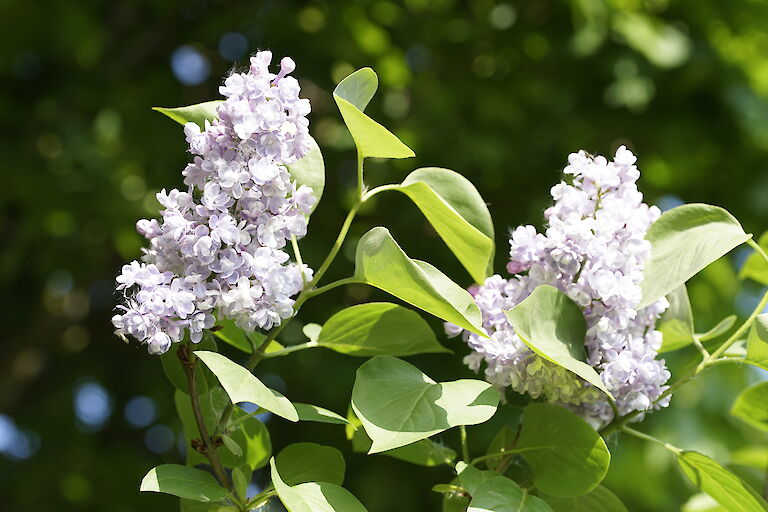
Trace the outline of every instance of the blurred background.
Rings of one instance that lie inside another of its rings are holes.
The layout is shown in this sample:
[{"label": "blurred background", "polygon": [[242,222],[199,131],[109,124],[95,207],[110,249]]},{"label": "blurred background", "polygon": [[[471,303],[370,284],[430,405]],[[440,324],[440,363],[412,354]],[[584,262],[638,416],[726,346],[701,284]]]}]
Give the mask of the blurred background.
[{"label": "blurred background", "polygon": [[[182,186],[180,173],[188,159],[181,127],[149,107],[185,105],[215,98],[224,74],[246,64],[249,53],[265,48],[296,61],[304,95],[312,101],[311,130],[325,152],[327,188],[302,247],[306,262],[317,267],[341,224],[355,181],[354,151],[329,94],[336,82],[358,67],[372,66],[382,84],[367,113],[393,130],[418,154],[414,160],[369,163],[370,184],[399,181],[416,166],[449,166],[472,180],[489,203],[497,231],[497,271],[503,271],[507,229],[527,222],[538,226],[568,154],[579,149],[610,155],[620,143],[637,152],[646,200],[666,208],[682,202],[709,202],[727,207],[752,232],[760,234],[768,225],[768,3],[760,1],[574,0],[446,0],[366,1],[82,0],[77,2],[0,0],[0,110],[2,169],[6,182],[0,189],[0,295],[8,324],[3,330],[0,364],[0,511],[176,511],[175,498],[138,492],[139,479],[155,464],[183,461],[171,390],[157,359],[135,345],[126,345],[112,334],[113,280],[123,262],[140,257],[141,238],[133,231],[136,220],[157,214],[156,191]],[[749,383],[767,377],[749,369],[718,367],[675,396],[672,408],[656,413],[639,428],[684,447],[704,451],[759,487],[766,456],[766,437],[727,416],[736,392]],[[372,512],[439,510],[440,497],[429,488],[450,478],[450,468],[419,468],[387,457],[352,454],[338,425],[269,423],[276,450],[298,439],[333,444],[348,454],[347,486]],[[605,483],[634,511],[679,511],[693,491],[664,450],[625,439],[613,449],[613,465]],[[429,260],[463,286],[472,282],[413,205],[402,196],[382,194],[360,217],[328,278],[348,276],[356,238],[375,225],[386,224],[410,256]],[[346,412],[355,368],[363,361],[316,349],[262,364],[260,376],[295,399]],[[728,314],[748,315],[761,290],[735,277],[745,254],[738,251],[698,276],[690,288],[698,330],[704,331]],[[333,291],[321,305],[309,302],[281,341],[301,342],[300,322],[322,322],[339,308],[374,297],[368,288],[352,287]],[[441,337],[457,354],[410,358],[436,380],[471,374],[460,362],[467,348]],[[501,424],[500,419],[470,431],[472,451],[479,455]],[[677,374],[690,352],[666,358]],[[457,445],[457,434],[449,431],[439,439]]]}]

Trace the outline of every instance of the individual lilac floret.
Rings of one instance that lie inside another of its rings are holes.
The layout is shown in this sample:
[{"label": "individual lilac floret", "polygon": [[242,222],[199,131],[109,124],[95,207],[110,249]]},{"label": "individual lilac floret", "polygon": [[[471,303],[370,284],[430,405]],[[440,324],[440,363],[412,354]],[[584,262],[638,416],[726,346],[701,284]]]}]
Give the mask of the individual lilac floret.
[{"label": "individual lilac floret", "polygon": [[[669,304],[664,298],[641,310],[636,310],[640,302],[643,264],[650,256],[650,244],[645,239],[647,228],[660,216],[660,210],[645,204],[635,184],[639,176],[635,156],[622,145],[611,163],[603,156],[593,157],[582,151],[570,155],[564,171],[572,183],[561,182],[551,189],[554,204],[544,212],[549,225],[543,235],[532,226],[520,226],[512,231],[510,242],[509,280],[495,274],[477,288],[470,290],[483,315],[484,326],[490,337],[484,338],[451,325],[445,327],[449,335],[461,334],[473,351],[464,361],[476,371],[486,362],[485,376],[489,382],[569,407],[598,428],[610,421],[614,414],[605,394],[566,370],[545,360],[530,350],[517,335],[504,313],[526,298],[538,285],[552,285],[564,292],[583,309],[588,331],[585,341],[588,363],[595,368],[614,397],[620,414],[651,409],[664,391],[670,375],[663,361],[655,359],[661,343],[661,333],[655,330],[655,322]],[[656,405],[667,406],[668,398]]]},{"label": "individual lilac floret", "polygon": [[202,339],[204,330],[213,327],[216,316],[230,318],[245,330],[269,329],[292,315],[295,296],[312,276],[311,269],[293,264],[283,249],[292,237],[300,238],[306,234],[308,214],[315,201],[311,188],[293,182],[285,165],[298,161],[310,148],[307,115],[310,111],[309,100],[299,98],[299,83],[288,74],[296,68],[291,58],[283,58],[278,75],[268,71],[272,53],[264,51],[252,56],[248,72],[231,74],[219,91],[227,98],[217,108],[219,119],[201,129],[196,123],[187,123],[184,129],[191,153],[197,155],[182,173],[187,190],[160,191],[157,197],[162,206],[161,219],[139,220],[137,230],[150,241],[141,263],[134,261],[124,266],[116,287],[126,297],[112,321],[120,335],[130,335],[147,344],[150,353],[162,354],[187,334],[195,344]]}]

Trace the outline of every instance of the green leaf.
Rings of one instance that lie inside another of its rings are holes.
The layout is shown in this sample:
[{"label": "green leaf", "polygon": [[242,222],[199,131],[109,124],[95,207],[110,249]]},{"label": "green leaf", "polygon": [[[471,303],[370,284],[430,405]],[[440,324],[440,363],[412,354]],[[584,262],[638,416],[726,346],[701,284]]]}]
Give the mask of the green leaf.
[{"label": "green leaf", "polygon": [[722,507],[713,499],[708,494],[700,493],[692,496],[681,508],[681,512],[727,512],[727,510]]},{"label": "green leaf", "polygon": [[739,394],[734,403],[730,412],[734,416],[754,427],[761,430],[768,432],[768,380],[754,385],[746,389]]},{"label": "green leaf", "polygon": [[694,331],[693,316],[686,286],[683,284],[666,296],[670,304],[669,308],[665,311],[660,319],[657,329],[662,333],[663,339],[659,353],[674,351],[694,343]]},{"label": "green leaf", "polygon": [[736,322],[738,318],[736,315],[729,315],[708,331],[702,334],[697,335],[702,342],[711,340],[723,335],[729,331],[733,326]]},{"label": "green leaf", "polygon": [[342,416],[334,412],[314,405],[299,403],[293,403],[294,406],[298,414],[299,421],[305,421],[336,424],[349,424],[349,422]]},{"label": "green leaf", "polygon": [[[429,439],[423,439],[414,443],[398,448],[382,452],[379,454],[421,466],[432,467],[445,464],[453,466],[457,453],[449,447]],[[348,415],[350,425],[345,429],[347,437],[352,443],[353,451],[358,452],[368,452],[372,444],[371,440],[362,428],[358,428],[363,425],[350,408]]]},{"label": "green leaf", "polygon": [[[247,338],[243,330],[236,326],[235,321],[228,319],[217,320],[216,328],[213,332],[216,337],[246,353],[253,353],[253,347],[251,343]],[[265,338],[264,335],[258,332],[250,333],[250,335],[258,347]]]},{"label": "green leaf", "polygon": [[481,485],[472,496],[467,512],[552,512],[552,508],[544,501],[522,489],[514,481],[499,475],[490,478]]},{"label": "green leaf", "polygon": [[758,469],[764,471],[767,466],[768,468],[768,446],[760,444],[762,445],[756,445],[746,446],[732,452],[730,460],[731,464],[744,466]]},{"label": "green leaf", "polygon": [[543,496],[543,498],[552,508],[556,512],[628,512],[628,510],[615,494],[603,486],[599,485],[592,490],[584,495],[567,498],[561,498],[550,496]]},{"label": "green leaf", "polygon": [[492,220],[486,204],[472,183],[464,177],[452,170],[440,168],[421,168],[411,172],[402,183],[394,188],[409,197],[417,206],[477,283],[481,283],[491,274],[494,251],[494,230]]},{"label": "green leaf", "polygon": [[302,333],[311,341],[316,342],[319,336],[322,329],[322,325],[315,323],[310,323],[302,326]]},{"label": "green leaf", "polygon": [[312,189],[312,193],[317,200],[310,210],[313,211],[319,203],[323,193],[325,182],[325,169],[323,157],[320,149],[316,141],[310,137],[310,146],[309,150],[303,157],[293,164],[287,164],[286,167],[292,179],[296,182],[297,186],[306,185]]},{"label": "green leaf", "polygon": [[750,238],[732,215],[722,208],[704,204],[686,204],[667,211],[649,228],[646,238],[651,244],[651,260],[645,263],[644,276],[641,286],[643,297],[638,309],[645,307],[674,290],[707,266]]},{"label": "green leaf", "polygon": [[325,482],[339,485],[343,484],[346,465],[343,456],[340,451],[332,447],[309,442],[290,444],[280,452],[276,458],[277,467],[284,481],[289,485],[294,485],[312,481]]},{"label": "green leaf", "polygon": [[245,497],[247,492],[247,487],[252,477],[251,469],[247,465],[242,465],[234,468],[231,473],[233,486],[238,496]]},{"label": "green leaf", "polygon": [[605,478],[610,462],[610,454],[601,436],[585,421],[573,413],[555,405],[544,403],[537,403],[527,406],[524,412],[521,432],[516,447],[533,472],[535,485],[544,493],[558,497],[571,497],[584,494],[595,488]]},{"label": "green leaf", "polygon": [[349,491],[335,484],[324,482],[311,482],[300,484],[296,486],[288,486],[280,477],[274,459],[270,462],[272,481],[278,496],[289,512],[367,512],[365,508]]},{"label": "green leaf", "polygon": [[443,383],[436,383],[411,364],[390,356],[378,356],[363,364],[358,370],[352,394],[352,407],[372,441],[370,453],[377,453],[407,445],[459,425],[471,425],[485,422],[495,413],[499,399],[498,391],[487,382],[467,379]]},{"label": "green leaf", "polygon": [[222,440],[226,448],[236,457],[241,457],[244,453],[237,442],[227,435],[222,435]]},{"label": "green leaf", "polygon": [[389,158],[409,158],[415,156],[414,152],[384,127],[363,113],[365,108],[378,87],[378,80],[374,71],[369,68],[363,68],[351,74],[339,83],[334,91],[333,95],[338,107],[358,150],[359,159],[370,157]]},{"label": "green leaf", "polygon": [[528,347],[543,358],[564,368],[611,396],[597,372],[585,362],[585,347],[586,325],[582,311],[570,298],[552,286],[544,285],[536,288],[529,296],[505,314],[518,335]]},{"label": "green leaf", "polygon": [[[182,344],[174,344],[168,351],[160,356],[161,365],[166,376],[176,389],[188,394],[188,386],[186,373],[177,352]],[[195,370],[198,392],[203,393],[209,388],[215,387],[216,383],[216,379],[208,369],[197,364]],[[193,349],[216,351],[217,347],[215,341],[207,337],[197,344],[188,343],[188,348]]]},{"label": "green leaf", "polygon": [[427,323],[418,313],[398,305],[390,303],[365,303],[347,308],[335,314],[324,324],[316,341],[319,345],[344,354],[367,357],[377,355],[405,356],[421,353],[451,352],[439,344],[432,330]]},{"label": "green leaf", "polygon": [[[751,279],[763,285],[768,285],[768,263],[759,252],[754,251],[747,259],[741,268],[739,274],[739,279]],[[764,232],[759,239],[758,244],[764,251],[768,251],[768,232]]]},{"label": "green leaf", "polygon": [[747,359],[751,362],[763,368],[768,369],[768,314],[760,314],[755,319],[750,329],[747,339]]},{"label": "green leaf", "polygon": [[768,511],[768,505],[752,488],[733,473],[706,456],[697,452],[689,451],[683,451],[677,457],[678,463],[683,472],[696,487],[710,496],[727,510],[731,512],[745,512]]},{"label": "green leaf", "polygon": [[[517,435],[517,431],[507,425],[503,425],[490,444],[486,452],[487,455],[493,454],[512,449],[516,443]],[[502,461],[503,456],[500,456],[485,460],[485,465],[490,469],[495,469]]]},{"label": "green leaf", "polygon": [[552,512],[551,507],[541,499],[531,495],[512,480],[489,470],[481,471],[460,461],[456,467],[459,483],[472,497],[466,512]]},{"label": "green leaf", "polygon": [[205,129],[205,121],[212,121],[218,118],[217,107],[224,101],[220,100],[215,100],[188,106],[171,108],[159,107],[155,107],[151,108],[167,116],[173,120],[183,125],[189,122],[193,122],[199,125],[201,129]]},{"label": "green leaf", "polygon": [[214,352],[196,351],[195,355],[214,373],[234,404],[245,402],[252,402],[277,415],[294,422],[298,421],[298,414],[292,403],[280,393],[270,389],[246,369],[222,355]]},{"label": "green leaf", "polygon": [[365,234],[359,241],[356,252],[355,280],[378,288],[408,303],[444,320],[476,333],[484,335],[481,314],[471,295],[431,265],[425,262],[409,258],[391,236],[386,228],[376,227]]},{"label": "green leaf", "polygon": [[154,468],[147,473],[141,482],[140,491],[145,492],[158,492],[203,502],[220,501],[228,497],[228,491],[219,485],[212,475],[199,469],[175,464],[164,464]]},{"label": "green leaf", "polygon": [[[238,446],[243,448],[243,455],[232,454],[230,450],[218,449],[222,463],[227,467],[234,467],[240,465],[247,465],[252,471],[264,467],[268,462],[272,452],[272,445],[268,429],[258,418],[251,416],[233,427],[230,431],[231,438]],[[248,415],[245,411],[236,407],[232,413],[232,421],[236,421]]]}]

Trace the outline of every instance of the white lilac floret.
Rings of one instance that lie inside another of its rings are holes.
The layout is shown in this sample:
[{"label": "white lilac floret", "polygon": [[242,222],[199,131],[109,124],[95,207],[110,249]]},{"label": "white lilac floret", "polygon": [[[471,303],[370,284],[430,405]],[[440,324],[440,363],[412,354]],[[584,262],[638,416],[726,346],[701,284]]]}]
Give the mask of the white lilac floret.
[{"label": "white lilac floret", "polygon": [[308,214],[315,201],[311,188],[293,182],[286,167],[300,158],[309,150],[308,120],[309,100],[299,98],[299,85],[296,79],[287,75],[296,68],[291,58],[282,59],[278,75],[268,71],[272,52],[262,51],[252,57],[247,72],[230,74],[219,91],[226,99],[217,108],[219,119],[201,129],[196,123],[186,123],[184,130],[193,160],[182,172],[187,190],[160,191],[157,197],[162,206],[161,219],[139,220],[136,228],[149,242],[141,262],[134,261],[124,266],[116,287],[126,297],[112,321],[119,334],[131,336],[146,344],[150,353],[162,354],[187,334],[193,342],[200,342],[204,330],[214,326],[214,314],[235,320],[245,330],[269,329],[292,315],[295,295],[302,290],[304,279],[311,279],[312,270],[292,263],[284,249],[290,237],[300,238],[306,234]]},{"label": "white lilac floret", "polygon": [[[570,155],[564,171],[567,180],[556,185],[550,190],[555,204],[544,212],[548,227],[542,235],[532,226],[520,226],[513,230],[510,241],[509,280],[496,274],[470,290],[483,314],[483,324],[491,338],[484,338],[451,325],[445,326],[449,335],[461,334],[473,351],[464,361],[477,372],[485,361],[485,377],[493,384],[561,404],[577,412],[597,427],[609,422],[615,416],[605,394],[576,376],[533,353],[518,337],[504,313],[523,300],[539,285],[552,285],[564,292],[583,310],[587,326],[586,345],[587,363],[595,368],[614,397],[620,414],[651,409],[664,391],[670,375],[663,361],[656,358],[661,342],[661,333],[655,329],[655,322],[669,304],[664,298],[639,311],[643,264],[650,256],[650,244],[645,239],[646,230],[661,214],[656,207],[646,205],[636,185],[639,174],[635,156],[623,146],[618,149],[612,162],[601,156],[593,157],[582,151]],[[655,405],[667,406],[668,398]]]}]

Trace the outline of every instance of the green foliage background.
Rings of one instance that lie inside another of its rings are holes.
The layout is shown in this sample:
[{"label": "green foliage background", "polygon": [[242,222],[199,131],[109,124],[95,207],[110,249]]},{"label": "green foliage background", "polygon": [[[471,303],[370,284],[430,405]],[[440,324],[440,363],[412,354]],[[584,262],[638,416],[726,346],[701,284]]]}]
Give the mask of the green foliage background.
[{"label": "green foliage background", "polygon": [[[155,191],[181,186],[180,172],[187,160],[181,128],[149,108],[195,103],[216,97],[221,76],[247,60],[227,61],[218,52],[220,37],[232,31],[248,38],[248,52],[267,48],[296,60],[304,95],[312,100],[311,130],[323,149],[328,171],[326,191],[301,248],[309,265],[318,265],[340,226],[355,178],[354,152],[329,93],[337,81],[356,68],[371,65],[380,75],[381,89],[369,108],[370,115],[392,129],[417,153],[416,159],[369,165],[369,182],[398,182],[416,166],[452,167],[473,181],[490,205],[498,235],[496,271],[503,271],[506,229],[526,222],[538,225],[568,153],[580,148],[607,155],[623,142],[637,153],[647,200],[707,202],[727,207],[752,233],[768,228],[768,4],[761,2],[634,0],[523,0],[500,3],[490,0],[323,1],[125,0],[75,2],[0,0],[0,115],[3,180],[0,196],[0,283],[5,319],[0,375],[0,412],[29,434],[35,453],[22,461],[0,453],[0,510],[176,510],[174,497],[138,494],[139,478],[153,465],[182,460],[177,448],[158,454],[146,449],[145,430],[131,427],[123,418],[123,407],[135,395],[149,396],[158,406],[156,422],[178,430],[171,389],[154,357],[113,337],[109,319],[116,300],[111,283],[122,262],[138,257],[141,240],[132,228],[136,220],[156,213]],[[746,369],[719,367],[674,397],[672,409],[653,414],[643,428],[686,449],[698,449],[725,463],[731,451],[750,444],[765,444],[765,436],[726,415],[737,391],[761,376]],[[372,512],[438,510],[441,497],[428,488],[450,479],[449,469],[416,468],[392,459],[352,454],[340,428],[333,425],[280,423],[271,427],[275,449],[302,440],[337,445],[349,456],[346,485]],[[634,511],[676,511],[692,492],[667,453],[625,438],[613,451],[613,465],[605,482]],[[363,213],[330,277],[344,277],[351,272],[355,239],[373,226],[386,224],[410,256],[428,260],[464,286],[471,280],[413,205],[400,195],[383,195]],[[263,364],[260,375],[276,386],[287,386],[292,398],[345,412],[359,359],[315,349]],[[738,253],[708,269],[689,289],[701,332],[734,311],[743,315],[756,301],[756,288],[737,285]],[[76,385],[93,380],[110,393],[112,415],[102,429],[87,433],[78,422],[72,405]],[[174,76],[169,63],[174,50],[186,43],[208,58],[211,73],[200,85],[184,86]],[[301,322],[322,322],[340,307],[376,297],[371,288],[347,287],[303,308]],[[466,349],[457,341],[448,342],[458,355],[439,354],[410,358],[437,381],[470,374],[459,362]],[[472,448],[480,454],[500,425],[501,419],[470,431]],[[736,471],[759,487],[761,472],[734,465]],[[281,339],[289,344],[301,340],[296,322]],[[668,357],[674,372],[686,353]],[[452,431],[442,439],[455,444]]]}]

